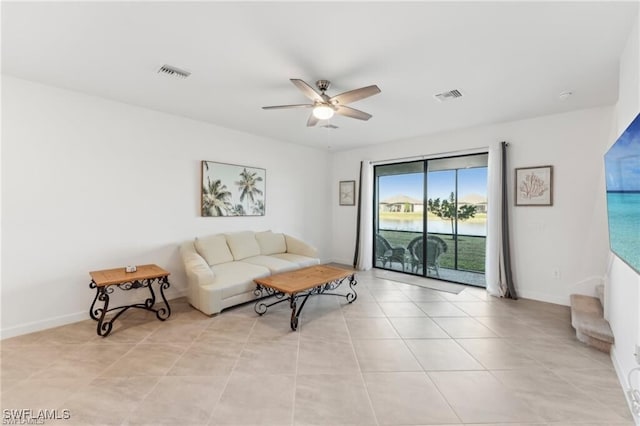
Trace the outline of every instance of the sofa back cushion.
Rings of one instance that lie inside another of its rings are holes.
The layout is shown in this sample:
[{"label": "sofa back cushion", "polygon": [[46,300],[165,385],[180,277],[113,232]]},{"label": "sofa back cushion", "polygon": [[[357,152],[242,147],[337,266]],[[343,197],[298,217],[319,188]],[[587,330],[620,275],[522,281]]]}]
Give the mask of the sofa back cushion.
[{"label": "sofa back cushion", "polygon": [[268,255],[284,253],[286,252],[287,248],[285,239],[284,234],[278,233],[274,233],[270,231],[263,232],[259,232],[254,235],[260,247],[261,255]]},{"label": "sofa back cushion", "polygon": [[225,234],[227,243],[231,251],[234,260],[240,260],[246,258],[260,255],[260,246],[259,246],[253,231],[245,231],[241,232]]},{"label": "sofa back cushion", "polygon": [[201,238],[196,238],[194,245],[197,251],[205,260],[207,264],[211,266],[227,262],[234,261],[233,257],[224,234],[217,234]]}]

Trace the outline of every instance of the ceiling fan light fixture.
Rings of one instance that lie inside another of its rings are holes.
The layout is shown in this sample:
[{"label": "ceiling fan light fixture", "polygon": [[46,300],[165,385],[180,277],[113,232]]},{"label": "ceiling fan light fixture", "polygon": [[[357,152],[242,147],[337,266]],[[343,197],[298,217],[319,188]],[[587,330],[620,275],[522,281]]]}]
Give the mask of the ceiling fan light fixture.
[{"label": "ceiling fan light fixture", "polygon": [[334,111],[330,106],[324,105],[319,105],[313,108],[313,115],[320,120],[325,120],[329,119],[334,115]]}]

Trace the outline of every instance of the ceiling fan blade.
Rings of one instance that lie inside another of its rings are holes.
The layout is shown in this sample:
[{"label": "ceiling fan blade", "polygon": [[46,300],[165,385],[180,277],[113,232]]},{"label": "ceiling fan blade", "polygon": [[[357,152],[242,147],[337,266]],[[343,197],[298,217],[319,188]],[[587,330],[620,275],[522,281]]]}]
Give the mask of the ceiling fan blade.
[{"label": "ceiling fan blade", "polygon": [[352,118],[363,120],[365,121],[371,119],[372,115],[362,111],[356,109],[341,105],[336,105],[335,109],[335,113]]},{"label": "ceiling fan blade", "polygon": [[320,102],[324,102],[324,101],[320,94],[312,87],[302,80],[298,79],[290,79],[291,82],[308,98],[314,101]]},{"label": "ceiling fan blade", "polygon": [[319,121],[319,120],[312,112],[312,115],[311,113],[307,122],[307,127],[314,127]]},{"label": "ceiling fan blade", "polygon": [[381,92],[377,85],[373,85],[345,92],[332,97],[329,101],[334,104],[344,105],[372,96]]},{"label": "ceiling fan blade", "polygon": [[289,105],[269,106],[264,106],[261,108],[267,110],[274,109],[280,109],[301,108],[310,108],[314,106],[311,104],[291,104],[293,105]]}]

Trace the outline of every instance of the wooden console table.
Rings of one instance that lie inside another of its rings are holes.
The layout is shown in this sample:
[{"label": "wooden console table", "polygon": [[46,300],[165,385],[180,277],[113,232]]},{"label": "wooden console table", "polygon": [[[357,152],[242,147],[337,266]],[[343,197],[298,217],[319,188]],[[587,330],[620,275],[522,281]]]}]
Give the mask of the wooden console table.
[{"label": "wooden console table", "polygon": [[[171,313],[170,307],[163,291],[171,287],[168,279],[170,273],[155,264],[137,266],[137,272],[126,272],[124,267],[120,268],[89,272],[92,280],[89,286],[96,289],[96,294],[90,308],[90,317],[97,322],[97,332],[99,336],[105,337],[111,332],[113,323],[121,314],[131,308],[137,308],[146,310],[156,313],[157,318],[162,321],[168,319]],[[114,286],[126,291],[139,288],[149,288],[150,296],[142,303],[120,306],[109,308],[109,296],[114,290]],[[156,296],[152,286],[154,282],[158,283],[161,298],[165,306],[154,310]],[[110,319],[105,321],[106,314],[113,311],[119,311]],[[103,302],[102,307],[96,308],[96,302]]]}]

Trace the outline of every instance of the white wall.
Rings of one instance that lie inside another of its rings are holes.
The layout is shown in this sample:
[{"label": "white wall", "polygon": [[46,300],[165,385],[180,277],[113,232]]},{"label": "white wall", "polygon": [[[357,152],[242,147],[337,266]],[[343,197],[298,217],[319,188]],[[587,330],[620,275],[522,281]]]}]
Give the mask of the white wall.
[{"label": "white wall", "polygon": [[[602,154],[611,134],[612,108],[603,107],[507,123],[473,128],[335,153],[333,159],[332,199],[336,199],[337,181],[357,178],[360,159],[369,159],[374,161],[482,148],[499,141],[509,141],[510,170],[509,176],[513,176],[513,167],[554,165],[554,203],[552,207],[512,207],[512,247],[516,288],[520,296],[556,303],[568,304],[570,294],[584,283],[596,281],[604,276],[608,255],[607,245],[605,195]],[[335,261],[348,262],[352,259],[355,236],[355,207],[338,207],[333,203],[333,251]],[[553,269],[560,270],[560,279],[554,279]]]},{"label": "white wall", "polygon": [[[606,313],[615,337],[615,345],[612,351],[612,356],[619,378],[625,389],[628,387],[627,376],[631,369],[638,366],[634,360],[635,345],[640,345],[640,276],[611,252],[612,257],[608,274],[607,286]],[[640,111],[640,10],[639,17],[629,37],[620,61],[619,98],[615,108],[616,118],[616,130],[610,139],[607,149],[627,127]],[[636,374],[634,384],[636,388],[640,389],[640,381]],[[640,418],[636,417],[636,423],[640,425]]]},{"label": "white wall", "polygon": [[[177,248],[179,243],[199,235],[240,230],[274,230],[296,235],[318,247],[322,258],[329,258],[328,227],[328,152],[255,136],[179,117],[3,76],[2,81],[2,336],[6,337],[86,318],[93,295],[89,288],[89,271],[131,264],[157,263],[171,272],[171,296],[183,294],[185,284],[184,275]],[[204,218],[200,216],[200,160],[209,160],[266,168],[266,215],[262,217],[230,218]]]}]

